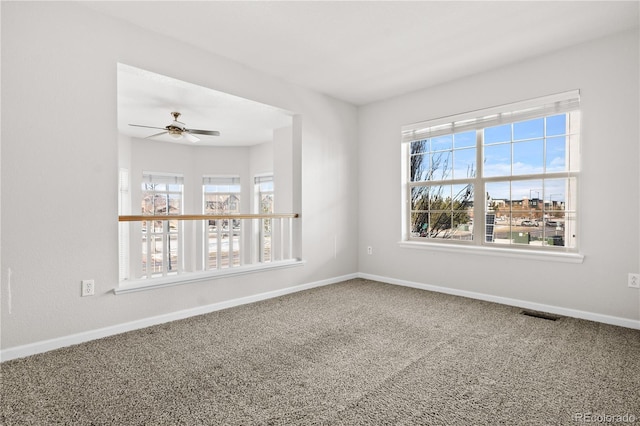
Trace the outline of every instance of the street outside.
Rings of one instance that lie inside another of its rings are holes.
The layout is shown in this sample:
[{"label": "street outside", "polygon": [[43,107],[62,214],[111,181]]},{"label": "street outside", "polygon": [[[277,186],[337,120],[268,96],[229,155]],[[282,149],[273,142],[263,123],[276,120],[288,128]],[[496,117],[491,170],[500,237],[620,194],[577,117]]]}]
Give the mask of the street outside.
[{"label": "street outside", "polygon": [[[546,243],[550,245],[564,245],[564,221],[550,220],[545,223],[531,220],[514,220],[510,222],[498,219],[495,223],[493,233],[493,242],[497,244],[520,244],[543,245]],[[472,240],[473,228],[473,224],[469,225],[461,225],[447,237],[456,240]]]}]

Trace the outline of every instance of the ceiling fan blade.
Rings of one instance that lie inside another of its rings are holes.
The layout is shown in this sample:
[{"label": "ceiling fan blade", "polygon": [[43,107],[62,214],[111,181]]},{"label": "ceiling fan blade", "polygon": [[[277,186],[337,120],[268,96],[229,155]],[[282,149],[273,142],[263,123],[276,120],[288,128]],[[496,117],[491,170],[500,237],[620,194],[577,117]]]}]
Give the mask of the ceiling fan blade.
[{"label": "ceiling fan blade", "polygon": [[133,124],[129,124],[130,126],[139,127],[147,128],[158,129],[166,129],[163,127],[157,127],[141,125]]},{"label": "ceiling fan blade", "polygon": [[155,134],[145,137],[145,139],[146,139],[162,135],[169,133],[167,131],[163,131],[165,132],[162,132]]},{"label": "ceiling fan blade", "polygon": [[182,134],[187,141],[194,143],[200,141],[200,139],[192,135],[188,132],[184,131]]},{"label": "ceiling fan blade", "polygon": [[220,136],[220,132],[218,131],[205,130],[191,129],[184,129],[191,133],[196,134],[206,135],[213,136]]}]

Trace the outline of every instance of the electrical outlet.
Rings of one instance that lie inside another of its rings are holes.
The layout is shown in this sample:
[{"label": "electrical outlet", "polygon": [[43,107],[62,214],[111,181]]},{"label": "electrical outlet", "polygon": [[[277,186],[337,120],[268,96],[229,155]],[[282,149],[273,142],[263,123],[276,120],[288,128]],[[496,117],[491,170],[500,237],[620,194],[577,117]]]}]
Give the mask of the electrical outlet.
[{"label": "electrical outlet", "polygon": [[368,255],[372,255],[373,251],[373,250],[372,246],[368,246],[367,249],[367,253]]},{"label": "electrical outlet", "polygon": [[95,294],[95,285],[94,280],[82,280],[81,292],[81,296],[91,296]]},{"label": "electrical outlet", "polygon": [[639,288],[640,290],[640,274],[634,273],[629,273],[628,276],[628,287],[635,288]]}]

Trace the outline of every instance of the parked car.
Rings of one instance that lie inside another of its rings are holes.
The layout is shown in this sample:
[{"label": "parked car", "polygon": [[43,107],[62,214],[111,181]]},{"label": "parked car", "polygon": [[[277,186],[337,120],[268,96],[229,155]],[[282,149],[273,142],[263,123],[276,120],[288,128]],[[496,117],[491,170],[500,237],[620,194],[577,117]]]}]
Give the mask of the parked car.
[{"label": "parked car", "polygon": [[538,226],[538,222],[536,221],[527,220],[523,220],[521,223],[521,226],[533,226],[537,227]]},{"label": "parked car", "polygon": [[553,227],[563,227],[564,225],[564,223],[563,222],[553,221],[547,221],[546,224],[546,226]]}]

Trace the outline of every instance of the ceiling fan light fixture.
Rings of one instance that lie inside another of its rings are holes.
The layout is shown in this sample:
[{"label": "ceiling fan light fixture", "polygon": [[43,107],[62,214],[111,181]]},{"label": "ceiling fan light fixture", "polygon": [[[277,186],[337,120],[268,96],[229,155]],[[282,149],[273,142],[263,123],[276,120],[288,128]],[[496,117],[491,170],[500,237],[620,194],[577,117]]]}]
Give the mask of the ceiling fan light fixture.
[{"label": "ceiling fan light fixture", "polygon": [[175,127],[170,125],[171,126],[167,126],[167,131],[169,135],[170,136],[174,139],[178,140],[182,138],[183,129]]},{"label": "ceiling fan light fixture", "polygon": [[[200,141],[200,139],[192,135],[192,133],[211,136],[220,136],[220,132],[215,130],[187,129],[184,123],[177,121],[178,118],[181,114],[177,112],[172,112],[171,114],[174,118],[173,122],[164,128],[164,132],[145,137],[148,138],[155,137],[167,134],[173,139],[178,140],[185,138],[187,140],[194,143]],[[159,129],[163,130],[163,128],[136,124],[129,124],[130,126],[139,127]]]}]

